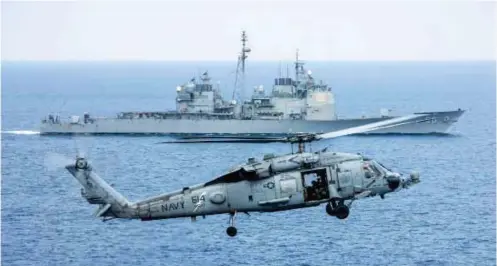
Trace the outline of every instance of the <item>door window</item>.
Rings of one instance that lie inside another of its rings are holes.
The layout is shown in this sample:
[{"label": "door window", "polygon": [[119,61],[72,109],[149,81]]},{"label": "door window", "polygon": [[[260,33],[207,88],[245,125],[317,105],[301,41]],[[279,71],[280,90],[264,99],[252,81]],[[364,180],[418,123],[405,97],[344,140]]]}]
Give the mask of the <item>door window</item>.
[{"label": "door window", "polygon": [[329,198],[329,194],[327,178],[326,169],[311,170],[313,171],[302,172],[302,180],[304,189],[304,193],[305,201],[313,201],[325,199]]}]

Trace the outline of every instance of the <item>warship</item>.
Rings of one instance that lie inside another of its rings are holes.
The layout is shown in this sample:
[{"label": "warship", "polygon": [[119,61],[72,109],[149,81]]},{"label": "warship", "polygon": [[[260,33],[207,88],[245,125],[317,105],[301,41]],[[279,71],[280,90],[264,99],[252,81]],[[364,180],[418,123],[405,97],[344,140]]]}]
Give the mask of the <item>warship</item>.
[{"label": "warship", "polygon": [[[261,137],[288,136],[299,133],[316,134],[345,129],[382,121],[397,117],[389,115],[389,110],[383,108],[377,117],[361,117],[349,119],[338,118],[335,108],[335,98],[331,87],[321,81],[317,82],[311,71],[304,68],[304,62],[299,60],[298,49],[294,65],[295,77],[275,77],[271,92],[266,93],[262,86],[254,87],[251,97],[245,98],[245,72],[246,60],[251,50],[247,45],[247,37],[244,30],[241,37],[242,48],[238,56],[234,88],[231,100],[225,100],[219,89],[213,86],[208,71],[176,87],[176,110],[166,111],[135,112],[131,111],[121,112],[114,117],[94,117],[88,113],[66,117],[55,114],[50,114],[42,120],[40,131],[41,135],[62,134],[156,134],[180,137]],[[447,134],[451,127],[465,111],[458,109],[448,111],[415,113],[411,115],[413,121],[369,132],[366,134]]]}]

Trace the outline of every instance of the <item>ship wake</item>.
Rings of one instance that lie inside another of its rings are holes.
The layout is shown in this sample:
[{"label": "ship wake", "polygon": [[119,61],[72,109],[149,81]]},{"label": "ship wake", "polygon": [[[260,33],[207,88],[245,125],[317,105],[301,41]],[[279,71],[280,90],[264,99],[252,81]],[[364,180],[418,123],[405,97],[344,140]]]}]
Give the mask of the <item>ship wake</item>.
[{"label": "ship wake", "polygon": [[24,135],[36,135],[41,133],[39,131],[27,130],[12,130],[10,131],[2,131],[2,134],[7,134]]}]

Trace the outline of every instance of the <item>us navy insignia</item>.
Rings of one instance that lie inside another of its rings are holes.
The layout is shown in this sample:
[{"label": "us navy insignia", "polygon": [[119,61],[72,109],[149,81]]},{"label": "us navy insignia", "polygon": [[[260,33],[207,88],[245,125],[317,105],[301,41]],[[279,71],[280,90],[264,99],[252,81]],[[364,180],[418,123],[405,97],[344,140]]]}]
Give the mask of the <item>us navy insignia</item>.
[{"label": "us navy insignia", "polygon": [[162,205],[161,206],[162,211],[167,212],[165,211],[170,211],[180,209],[184,209],[184,202],[172,202],[170,203],[166,203]]},{"label": "us navy insignia", "polygon": [[269,182],[263,185],[264,188],[273,189],[275,185],[274,182]]}]

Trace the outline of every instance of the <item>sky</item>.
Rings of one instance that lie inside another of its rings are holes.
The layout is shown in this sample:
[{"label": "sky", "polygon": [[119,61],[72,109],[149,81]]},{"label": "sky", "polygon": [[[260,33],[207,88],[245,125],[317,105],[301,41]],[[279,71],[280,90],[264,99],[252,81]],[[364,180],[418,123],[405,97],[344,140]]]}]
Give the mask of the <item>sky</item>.
[{"label": "sky", "polygon": [[462,60],[495,60],[496,3],[492,1],[343,1],[235,0],[115,1],[29,2],[1,1],[1,60],[150,60],[173,61],[215,61],[236,60],[240,47],[240,35],[242,30],[247,31],[249,48],[253,49],[248,57],[252,60],[293,60],[297,47],[301,56],[307,60],[343,60],[347,61],[410,60],[433,61]]}]

